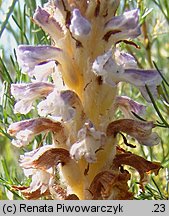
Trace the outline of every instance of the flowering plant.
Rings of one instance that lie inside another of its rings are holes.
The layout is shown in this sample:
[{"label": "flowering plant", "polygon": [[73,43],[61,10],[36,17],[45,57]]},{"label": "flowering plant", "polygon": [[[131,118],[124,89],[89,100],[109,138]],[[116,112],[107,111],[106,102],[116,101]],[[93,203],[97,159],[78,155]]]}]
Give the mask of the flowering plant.
[{"label": "flowering plant", "polygon": [[[153,131],[155,124],[151,121],[143,121],[137,118],[136,115],[144,115],[146,107],[126,96],[120,95],[118,90],[121,82],[129,83],[139,89],[146,102],[151,102],[147,89],[148,88],[154,98],[158,97],[157,87],[161,84],[162,78],[157,70],[150,69],[144,70],[138,68],[135,58],[130,54],[121,50],[119,46],[121,42],[137,47],[135,43],[131,40],[139,36],[141,32],[139,21],[139,9],[134,9],[117,16],[116,12],[119,5],[119,0],[88,1],[68,0],[49,1],[43,6],[36,9],[33,20],[38,25],[50,36],[52,41],[51,45],[40,45],[36,46],[26,45],[19,45],[17,52],[18,61],[23,73],[27,73],[31,80],[31,83],[16,83],[11,85],[11,93],[15,99],[14,113],[26,114],[37,106],[38,117],[12,123],[8,129],[8,133],[14,137],[12,144],[20,148],[27,146],[38,134],[46,134],[51,133],[53,143],[43,143],[36,148],[20,156],[20,163],[25,175],[33,178],[29,186],[12,186],[16,190],[20,190],[27,199],[37,199],[43,196],[49,196],[53,199],[133,199],[133,194],[130,190],[127,183],[132,175],[124,168],[125,164],[133,167],[140,173],[140,186],[143,191],[147,175],[151,171],[157,174],[161,167],[160,163],[148,161],[137,155],[127,151],[119,146],[119,135],[121,135],[125,144],[132,147],[127,140],[129,136],[133,137],[138,145],[153,146],[161,143],[158,134]],[[122,110],[123,118],[116,119],[116,110]],[[126,139],[123,133],[127,135]]]}]

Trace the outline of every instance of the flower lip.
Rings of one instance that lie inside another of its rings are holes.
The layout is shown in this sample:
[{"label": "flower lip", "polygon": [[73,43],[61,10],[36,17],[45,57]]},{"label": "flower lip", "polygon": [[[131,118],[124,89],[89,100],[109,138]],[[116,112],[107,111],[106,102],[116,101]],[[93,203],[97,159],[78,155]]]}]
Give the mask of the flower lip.
[{"label": "flower lip", "polygon": [[159,75],[158,71],[154,70],[146,70],[130,68],[131,69],[125,69],[124,75],[123,77],[124,81],[128,82],[136,86],[140,91],[142,95],[147,101],[151,103],[151,99],[150,99],[145,86],[147,85],[151,91],[152,94],[154,98],[156,98],[158,97],[157,86],[159,86],[161,84],[162,80],[161,76]]},{"label": "flower lip", "polygon": [[120,71],[120,74],[123,73],[123,68],[121,67],[113,60],[112,55],[112,49],[111,49],[102,55],[97,57],[95,61],[93,62],[92,69],[94,73],[98,76],[102,76],[104,82],[112,86],[116,86],[116,85],[119,81],[118,76],[120,75],[118,74]]},{"label": "flower lip", "polygon": [[16,122],[10,125],[8,129],[8,133],[12,136],[16,136],[16,140],[14,140],[13,139],[12,144],[18,147],[20,147],[28,145],[29,143],[34,137],[35,136],[43,132],[49,131],[49,130],[57,133],[64,130],[64,128],[60,122],[55,122],[49,119],[45,118],[39,118],[35,119],[25,120],[18,122]]},{"label": "flower lip", "polygon": [[135,138],[139,143],[143,145],[150,146],[156,145],[160,143],[160,139],[156,132],[152,132],[152,128],[154,127],[154,123],[152,122],[144,122],[136,120],[130,119],[119,119],[121,120],[117,120],[110,123],[107,128],[107,136],[112,136],[112,135],[116,136],[120,131],[125,133]]},{"label": "flower lip", "polygon": [[48,81],[48,77],[51,76],[53,76],[57,71],[57,65],[56,61],[51,61],[47,62],[44,62],[37,65],[35,65],[34,69],[28,73],[29,76],[33,78],[32,81],[33,82],[44,82]]},{"label": "flower lip", "polygon": [[45,31],[54,39],[57,40],[61,38],[62,36],[63,38],[63,30],[60,25],[55,18],[44,9],[39,6],[36,10],[33,17],[34,21]]},{"label": "flower lip", "polygon": [[131,113],[133,112],[137,114],[138,115],[143,115],[145,112],[146,108],[147,107],[137,102],[126,96],[119,96],[117,97],[116,98],[116,102],[115,106],[116,104],[120,110],[121,108],[121,110],[123,113],[126,119],[127,118],[134,118],[134,115]]},{"label": "flower lip", "polygon": [[135,10],[132,10],[124,12],[124,14],[119,16],[115,16],[108,21],[105,25],[105,28],[108,30],[118,29],[118,28],[122,30],[131,29],[133,29],[137,27],[138,26],[139,18],[139,10],[137,9],[133,9]]},{"label": "flower lip", "polygon": [[15,98],[18,102],[15,104],[14,111],[16,113],[27,114],[33,107],[33,102],[37,99],[46,96],[53,91],[54,87],[54,85],[50,83],[44,82],[34,82],[36,83],[20,84],[12,84],[11,87],[11,93]]},{"label": "flower lip", "polygon": [[28,72],[32,71],[35,67],[35,66],[52,61],[56,61],[61,58],[60,57],[62,50],[56,47],[47,45],[31,46],[33,45],[19,45],[17,51],[17,53],[19,64],[24,72]]},{"label": "flower lip", "polygon": [[159,75],[158,71],[154,70],[146,70],[131,68],[127,69],[125,69],[125,80],[129,82],[134,84],[134,82],[136,86],[141,86],[146,84],[151,86],[152,85],[157,84],[155,85],[160,85],[160,84],[162,80],[161,76]]},{"label": "flower lip", "polygon": [[104,38],[107,42],[109,39],[111,35],[113,41],[115,42],[129,38],[134,38],[138,37],[141,33],[141,30],[139,24],[139,10],[137,9],[129,11],[128,11],[123,14],[124,15],[119,16],[115,16],[108,21],[105,25],[105,31],[106,33],[103,38],[103,40]]},{"label": "flower lip", "polygon": [[101,148],[104,144],[105,140],[105,133],[104,133],[100,131],[96,131],[94,127],[90,127],[90,121],[89,123],[85,123],[84,127],[78,132],[78,141],[71,146],[70,150],[70,154],[73,159],[77,160],[81,159],[81,158],[83,155],[87,162],[92,163],[96,162],[97,158],[96,159],[96,154],[97,150]]},{"label": "flower lip", "polygon": [[38,114],[41,116],[46,116],[50,115],[54,117],[61,117],[63,121],[70,121],[75,117],[77,109],[82,112],[82,105],[80,100],[76,93],[70,90],[67,90],[59,91],[56,89],[55,89],[47,96],[46,100],[42,101],[38,104]]},{"label": "flower lip", "polygon": [[25,153],[25,155],[21,156],[20,160],[20,164],[24,169],[28,169],[32,168],[37,169],[48,169],[58,164],[59,163],[66,164],[70,159],[70,158],[68,150],[61,148],[55,148],[54,146],[50,145],[46,145],[44,146],[31,152]]},{"label": "flower lip", "polygon": [[[126,57],[121,59],[118,63],[114,57],[113,59],[112,52],[111,48],[110,50],[102,55],[97,57],[93,64],[92,68],[94,73],[99,76],[102,76],[104,82],[112,86],[116,85],[120,82],[127,82],[136,86],[141,92],[145,99],[149,102],[151,102],[149,97],[148,96],[145,85],[148,85],[150,88],[154,97],[157,97],[157,86],[161,84],[162,79],[157,70],[146,70],[135,68],[129,68],[127,67],[133,65],[133,58],[132,60],[130,56],[126,56],[131,59],[128,64],[127,61]],[[124,67],[126,66],[127,68]]]}]

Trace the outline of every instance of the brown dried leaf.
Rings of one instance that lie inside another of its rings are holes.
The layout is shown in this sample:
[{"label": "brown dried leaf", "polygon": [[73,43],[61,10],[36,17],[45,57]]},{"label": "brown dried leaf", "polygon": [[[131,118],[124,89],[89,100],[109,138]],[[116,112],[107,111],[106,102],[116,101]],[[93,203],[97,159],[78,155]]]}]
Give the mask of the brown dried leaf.
[{"label": "brown dried leaf", "polygon": [[122,200],[126,199],[127,200],[131,199],[133,198],[133,194],[127,190],[129,189],[128,186],[127,182],[130,178],[130,174],[127,171],[121,172],[118,170],[114,171],[104,171],[97,174],[93,180],[89,188],[89,190],[93,196],[94,201],[95,200],[102,199]]}]

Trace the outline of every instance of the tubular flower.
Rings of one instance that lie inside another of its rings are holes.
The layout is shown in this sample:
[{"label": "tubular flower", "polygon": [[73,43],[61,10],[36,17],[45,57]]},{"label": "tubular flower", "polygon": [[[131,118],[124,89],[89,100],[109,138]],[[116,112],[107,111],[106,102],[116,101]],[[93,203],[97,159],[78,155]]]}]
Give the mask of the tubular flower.
[{"label": "tubular flower", "polygon": [[24,84],[12,84],[11,87],[11,93],[15,98],[16,100],[20,100],[15,104],[14,111],[16,113],[27,114],[32,108],[33,103],[36,99],[47,96],[49,93],[53,91],[54,87],[54,85],[50,83],[38,82],[34,83]]},{"label": "tubular flower", "polygon": [[127,118],[134,118],[133,112],[134,113],[138,115],[144,115],[146,110],[146,106],[143,105],[137,102],[126,96],[118,96],[116,99],[115,105],[122,111],[126,119]]},{"label": "tubular flower", "polygon": [[27,145],[34,137],[35,136],[43,132],[50,131],[57,133],[61,131],[64,131],[64,129],[61,123],[59,122],[55,122],[49,119],[45,118],[39,118],[35,119],[25,120],[18,122],[16,122],[10,125],[9,129],[8,127],[8,132],[11,136],[15,136],[17,138],[12,141],[12,144],[17,145],[15,146],[21,147]]},{"label": "tubular flower", "polygon": [[[157,174],[160,168],[159,164],[142,160],[135,155],[127,152],[118,146],[118,138],[117,134],[122,132],[136,139],[140,145],[155,146],[161,141],[157,133],[153,132],[155,125],[151,122],[137,120],[133,113],[140,115],[145,112],[145,106],[126,96],[118,96],[118,82],[127,82],[137,87],[147,101],[150,101],[146,91],[146,84],[152,92],[153,96],[157,96],[157,87],[162,81],[157,71],[139,69],[133,56],[127,53],[118,50],[117,46],[121,41],[136,38],[141,34],[139,23],[139,10],[126,11],[123,15],[115,16],[120,0],[101,0],[93,1],[81,0],[51,0],[42,7],[38,7],[33,17],[34,21],[51,37],[52,45],[38,46],[20,45],[17,52],[19,63],[23,73],[27,73],[33,82],[28,84],[12,84],[11,92],[17,101],[14,110],[23,114],[28,113],[32,108],[34,100],[38,99],[37,109],[39,117],[14,123],[9,126],[8,132],[14,138],[12,142],[17,147],[26,147],[38,134],[50,132],[52,142],[50,144],[44,137],[39,148],[26,153],[20,157],[20,164],[26,176],[32,177],[32,181],[29,187],[13,186],[17,190],[21,190],[24,196],[29,199],[35,199],[47,195],[54,199],[132,199],[134,194],[130,191],[127,183],[131,176],[129,171],[119,168],[126,164],[139,170],[141,183],[146,172],[153,170]],[[115,113],[117,108],[121,109],[125,117],[117,120]],[[138,167],[134,165],[135,161],[142,161]],[[52,79],[48,79],[50,75]]]},{"label": "tubular flower", "polygon": [[130,38],[135,38],[141,34],[141,33],[139,25],[139,13],[138,9],[137,9],[125,12],[124,13],[124,14],[120,16],[115,16],[109,20],[105,24],[105,30],[108,31],[107,36],[109,37],[105,38],[106,34],[104,37],[106,40],[110,40],[109,39],[110,34],[112,36],[111,40],[113,39],[114,43],[115,42],[119,40],[122,40]]},{"label": "tubular flower", "polygon": [[[139,88],[139,89],[144,97],[149,103],[151,101],[150,100],[147,94],[146,88],[145,86],[146,84],[150,88],[151,92],[154,97],[157,97],[157,86],[161,84],[162,79],[158,72],[154,70],[144,70],[136,68],[133,68],[132,62],[134,62],[128,54],[127,53],[125,57],[123,53],[123,60],[121,57],[121,61],[116,61],[114,56],[114,59],[112,55],[112,51],[111,48],[108,52],[96,58],[96,59],[93,64],[93,69],[95,73],[99,76],[103,76],[103,78],[104,82],[110,85],[115,86],[120,82],[127,82],[132,84]],[[130,58],[129,63],[126,63],[128,58]],[[131,66],[131,68],[128,67]]]},{"label": "tubular flower", "polygon": [[71,146],[70,150],[70,154],[74,159],[79,160],[83,155],[89,163],[92,163],[96,161],[97,160],[96,153],[102,146],[104,144],[105,134],[102,132],[97,131],[92,127],[90,127],[90,123],[86,123],[84,127],[78,133],[78,139],[76,143]]},{"label": "tubular flower", "polygon": [[[158,133],[153,132],[152,134],[152,129],[154,126],[153,122],[142,122],[131,119],[119,119],[121,120],[117,120],[110,123],[107,128],[107,135],[109,136],[113,135],[116,136],[118,132],[122,131],[133,137],[137,139],[139,143],[144,145],[151,146],[159,144],[160,140],[157,134]],[[130,124],[130,128],[129,126]]]},{"label": "tubular flower", "polygon": [[23,72],[27,72],[30,73],[36,66],[40,65],[45,64],[51,61],[56,61],[56,58],[62,51],[58,48],[51,46],[39,46],[35,47],[30,45],[20,45],[17,51],[19,63],[21,65]]}]

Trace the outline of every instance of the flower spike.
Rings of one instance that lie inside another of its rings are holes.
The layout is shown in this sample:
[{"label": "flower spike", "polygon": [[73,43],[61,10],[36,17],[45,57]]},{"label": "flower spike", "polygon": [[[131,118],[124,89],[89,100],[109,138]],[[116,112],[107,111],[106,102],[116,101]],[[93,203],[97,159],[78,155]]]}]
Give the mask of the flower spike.
[{"label": "flower spike", "polygon": [[[17,55],[22,72],[27,74],[31,79],[31,83],[12,84],[11,91],[16,100],[14,111],[16,113],[26,114],[33,108],[37,110],[23,117],[32,116],[32,118],[13,123],[8,127],[8,133],[13,137],[12,144],[21,148],[31,144],[28,149],[32,146],[32,151],[25,152],[20,158],[20,165],[26,177],[31,177],[32,181],[29,186],[14,186],[15,190],[20,190],[23,196],[28,199],[39,199],[47,195],[47,199],[96,199],[133,199],[134,195],[129,189],[128,182],[132,176],[123,165],[133,166],[139,171],[141,187],[143,190],[143,182],[146,172],[153,171],[158,172],[160,165],[155,163],[148,162],[140,157],[127,152],[119,147],[119,140],[118,133],[122,134],[124,143],[129,147],[133,147],[122,133],[125,133],[134,138],[142,145],[150,147],[160,143],[160,139],[157,133],[153,131],[155,124],[151,121],[145,122],[135,118],[145,113],[146,106],[135,101],[130,97],[120,95],[119,82],[126,82],[137,87],[146,100],[150,101],[147,89],[151,91],[153,97],[158,96],[157,89],[162,80],[158,72],[150,69],[146,70],[138,69],[136,57],[119,49],[117,45],[122,42],[139,47],[130,40],[138,37],[141,33],[139,21],[139,9],[125,11],[122,15],[116,16],[116,12],[121,0],[50,0],[42,7],[38,6],[33,17],[34,22],[47,33],[50,39],[51,45],[40,45],[36,46],[26,45],[19,45]],[[40,134],[45,134],[38,144],[35,136]],[[124,114],[116,113],[117,109],[121,110]]]}]

